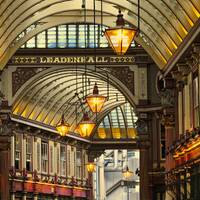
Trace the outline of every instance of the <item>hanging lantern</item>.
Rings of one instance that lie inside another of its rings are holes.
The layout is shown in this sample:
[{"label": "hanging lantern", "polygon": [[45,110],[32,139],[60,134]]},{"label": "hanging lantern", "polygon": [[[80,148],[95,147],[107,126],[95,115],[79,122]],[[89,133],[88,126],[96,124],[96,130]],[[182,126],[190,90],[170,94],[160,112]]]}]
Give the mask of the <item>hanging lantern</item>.
[{"label": "hanging lantern", "polygon": [[117,14],[116,27],[106,29],[105,32],[106,39],[107,39],[110,45],[114,51],[117,55],[124,55],[127,51],[137,33],[138,29],[136,28],[125,27],[125,22],[122,15],[120,9],[118,16]]},{"label": "hanging lantern", "polygon": [[96,169],[96,165],[92,162],[89,162],[86,164],[87,170],[89,173],[93,173]]},{"label": "hanging lantern", "polygon": [[99,95],[99,92],[98,87],[96,82],[93,89],[93,94],[86,97],[86,100],[89,106],[92,111],[92,112],[97,113],[99,113],[101,110],[106,100],[106,97],[101,95]]},{"label": "hanging lantern", "polygon": [[133,175],[133,172],[129,170],[128,165],[125,170],[122,172],[123,176],[126,180],[130,179]]},{"label": "hanging lantern", "polygon": [[79,123],[78,128],[78,130],[81,136],[84,137],[89,137],[93,130],[95,126],[95,123],[91,120],[89,118],[87,113],[84,113],[83,118],[83,120]]},{"label": "hanging lantern", "polygon": [[70,127],[71,126],[67,123],[65,123],[64,116],[64,115],[63,113],[61,119],[60,124],[59,122],[56,126],[56,129],[59,133],[61,136],[66,136],[69,131]]}]

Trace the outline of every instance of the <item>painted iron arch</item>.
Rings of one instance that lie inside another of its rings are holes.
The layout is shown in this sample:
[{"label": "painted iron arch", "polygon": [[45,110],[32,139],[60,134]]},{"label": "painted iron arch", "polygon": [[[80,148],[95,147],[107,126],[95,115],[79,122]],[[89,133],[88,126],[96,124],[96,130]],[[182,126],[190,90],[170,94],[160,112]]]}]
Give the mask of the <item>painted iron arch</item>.
[{"label": "painted iron arch", "polygon": [[[82,106],[78,103],[77,107],[74,103],[79,102],[75,94],[77,91],[81,98],[83,98],[83,92],[86,92],[85,85],[83,88],[83,79],[85,76],[85,66],[77,66],[77,75],[75,66],[56,66],[45,70],[37,74],[28,81],[18,90],[13,99],[13,107],[12,112],[13,116],[19,117],[23,119],[24,121],[28,120],[34,122],[40,123],[53,128],[57,124],[61,117],[62,113],[65,113],[65,117],[68,122],[72,125],[71,131],[74,131],[76,127],[76,121],[80,121],[82,117]],[[126,86],[113,76],[109,74],[109,71],[103,71],[102,69],[96,68],[96,72],[93,66],[87,66],[87,80],[89,79],[90,84],[87,85],[87,94],[91,93],[94,83],[97,82],[101,94],[107,96],[107,87],[108,75],[109,77],[109,99],[106,103],[103,111],[106,112],[120,104],[124,103],[127,99],[134,108],[137,103],[137,97],[132,94],[126,87]],[[90,114],[91,118],[95,120],[95,114],[90,113],[88,106],[85,104],[83,104],[84,110],[87,110]],[[76,118],[75,110],[77,108],[78,118]],[[117,93],[117,99],[115,98]]]}]

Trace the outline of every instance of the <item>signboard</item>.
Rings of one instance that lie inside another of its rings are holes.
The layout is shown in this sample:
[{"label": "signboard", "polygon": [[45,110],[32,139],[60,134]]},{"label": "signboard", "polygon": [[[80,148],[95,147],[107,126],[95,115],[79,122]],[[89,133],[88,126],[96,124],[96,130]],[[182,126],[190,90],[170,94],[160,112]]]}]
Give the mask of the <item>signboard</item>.
[{"label": "signboard", "polygon": [[[88,56],[13,56],[9,62],[9,64],[21,64],[19,65],[28,64],[34,65],[37,64],[44,64],[42,65],[49,64],[59,64],[63,65],[70,64],[79,64],[77,65],[84,64],[107,64],[105,65],[112,64],[133,64],[135,61],[135,57],[133,56]],[[96,59],[96,63],[95,61]]]}]

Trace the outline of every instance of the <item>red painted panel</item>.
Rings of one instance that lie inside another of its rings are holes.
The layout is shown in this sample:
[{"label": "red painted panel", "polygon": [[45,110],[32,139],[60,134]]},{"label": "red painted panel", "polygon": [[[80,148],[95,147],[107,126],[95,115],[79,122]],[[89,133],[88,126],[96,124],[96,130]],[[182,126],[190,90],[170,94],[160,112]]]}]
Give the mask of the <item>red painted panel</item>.
[{"label": "red painted panel", "polygon": [[22,183],[23,182],[14,182],[14,190],[17,191],[22,191],[23,190]]},{"label": "red painted panel", "polygon": [[56,192],[58,195],[67,196],[71,196],[72,194],[72,189],[64,187],[58,186],[56,188]]},{"label": "red painted panel", "polygon": [[27,183],[24,183],[24,190],[28,192],[33,192],[33,183],[27,182],[29,183],[25,182]]},{"label": "red painted panel", "polygon": [[43,184],[42,187],[42,191],[41,192],[46,194],[50,194],[54,193],[54,186],[50,185]]},{"label": "red painted panel", "polygon": [[74,196],[77,197],[86,197],[86,191],[84,190],[79,189],[75,188],[74,187],[73,192]]}]

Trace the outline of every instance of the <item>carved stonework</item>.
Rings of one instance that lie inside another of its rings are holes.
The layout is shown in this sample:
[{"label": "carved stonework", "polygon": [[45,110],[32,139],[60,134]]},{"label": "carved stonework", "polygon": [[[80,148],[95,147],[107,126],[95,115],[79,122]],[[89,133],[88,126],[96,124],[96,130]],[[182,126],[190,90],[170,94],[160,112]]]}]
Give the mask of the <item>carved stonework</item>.
[{"label": "carved stonework", "polygon": [[111,74],[120,80],[123,84],[127,86],[127,88],[131,91],[133,95],[135,94],[134,83],[134,72],[130,70],[128,66],[126,67],[111,67],[107,68],[109,69]]},{"label": "carved stonework", "polygon": [[161,123],[166,127],[174,127],[175,123],[175,116],[174,109],[172,108],[167,108],[163,110],[162,118],[161,119]]},{"label": "carved stonework", "polygon": [[170,107],[174,106],[175,102],[175,90],[173,89],[166,89],[160,92],[161,99],[161,102],[162,106],[166,107]]},{"label": "carved stonework", "polygon": [[42,67],[44,68],[40,67],[40,68],[35,67],[37,68],[30,67],[32,68],[28,67],[18,67],[15,72],[12,73],[12,95],[14,96],[20,87],[28,80],[36,74],[46,69],[48,68]]}]

